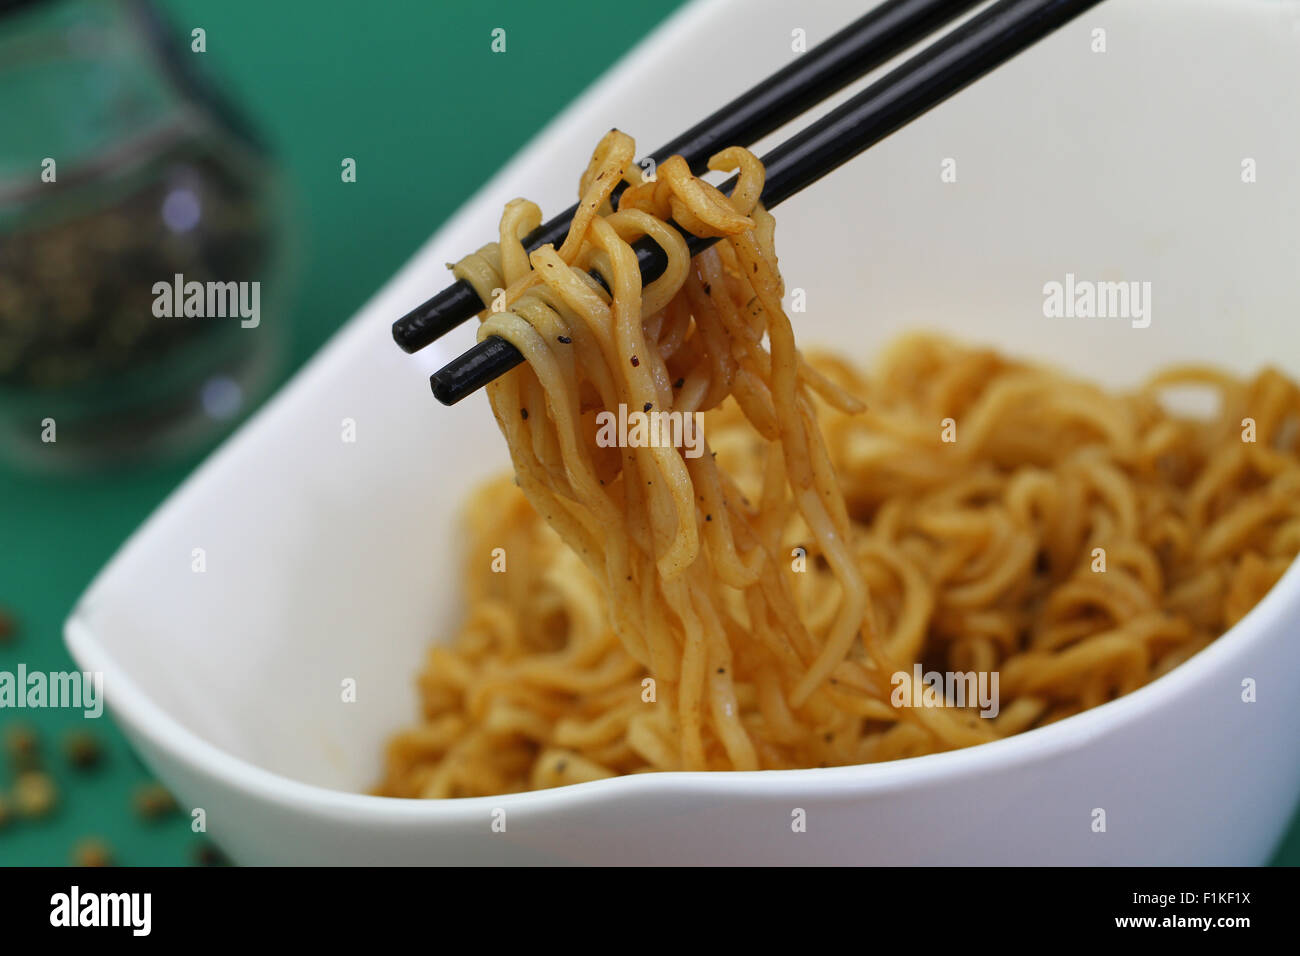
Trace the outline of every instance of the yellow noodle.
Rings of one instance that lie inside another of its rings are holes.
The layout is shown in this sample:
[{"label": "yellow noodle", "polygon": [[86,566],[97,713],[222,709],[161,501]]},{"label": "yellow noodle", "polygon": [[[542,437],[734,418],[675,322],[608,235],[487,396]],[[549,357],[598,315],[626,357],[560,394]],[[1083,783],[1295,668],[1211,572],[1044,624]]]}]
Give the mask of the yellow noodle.
[{"label": "yellow noodle", "polygon": [[[1198,366],[1165,370],[1140,389],[1118,394],[991,351],[924,334],[898,340],[869,373],[838,356],[800,356],[783,305],[772,218],[758,201],[765,171],[746,149],[724,149],[709,167],[740,178],[730,197],[693,175],[679,158],[662,163],[654,181],[640,182],[632,139],[611,130],[581,177],[579,214],[561,247],[526,252],[520,239],[543,219],[536,205],[519,199],[506,206],[498,239],[454,266],[489,303],[479,334],[506,337],[527,361],[487,389],[516,473],[485,485],[469,502],[463,573],[466,614],[454,639],[431,650],[419,678],[420,720],[391,739],[380,794],[408,797],[462,797],[558,786],[643,771],[799,768],[891,760],[963,747],[1041,727],[1127,693],[1183,662],[1250,612],[1300,551],[1300,388],[1271,368],[1247,380]],[[690,458],[678,447],[603,447],[595,415],[620,408],[704,413],[705,454]],[[890,691],[913,692],[913,669],[999,674],[999,715],[983,720],[977,706],[900,707]],[[1208,419],[1178,417],[1161,400],[1168,387],[1210,389],[1218,407]],[[644,288],[631,244],[644,236],[665,249],[668,269]],[[669,220],[720,241],[693,259]],[[630,182],[615,208],[609,197],[617,182]],[[945,441],[944,420],[956,423],[956,441]]]}]

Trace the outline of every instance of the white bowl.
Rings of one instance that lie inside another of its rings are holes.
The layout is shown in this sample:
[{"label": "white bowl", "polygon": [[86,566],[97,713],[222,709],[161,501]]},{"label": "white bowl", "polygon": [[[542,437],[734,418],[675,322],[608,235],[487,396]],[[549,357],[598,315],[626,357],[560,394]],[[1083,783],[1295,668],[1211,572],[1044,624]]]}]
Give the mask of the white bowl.
[{"label": "white bowl", "polygon": [[[553,212],[570,201],[592,144],[615,123],[649,150],[788,60],[794,27],[815,43],[862,12],[859,0],[790,5],[781,0],[713,0],[682,10],[552,124],[416,255],[295,380],[170,498],[99,575],[66,624],[66,641],[81,667],[105,672],[108,705],[148,764],[190,806],[204,808],[210,832],[240,863],[1014,863],[1257,864],[1269,859],[1300,793],[1296,708],[1300,700],[1300,565],[1227,635],[1176,671],[1124,698],[1058,724],[978,748],[864,767],[758,773],[642,775],[517,796],[438,802],[373,798],[387,735],[416,718],[415,676],[430,640],[450,634],[457,618],[457,513],[470,486],[509,462],[482,395],[450,411],[431,400],[426,375],[473,341],[468,328],[412,358],[392,345],[389,323],[446,283],[445,263],[493,236],[502,203],[525,194]],[[902,329],[937,328],[1123,385],[1168,360],[1209,360],[1245,372],[1271,361],[1300,377],[1299,257],[1300,9],[1295,2],[1127,0],[1103,5],[778,210],[778,245],[788,286],[807,289],[808,312],[796,318],[802,343],[832,344],[864,360]],[[1152,323],[1043,318],[1043,284],[1066,276],[1153,282]],[[958,182],[940,182],[943,158],[957,159]],[[1242,703],[1241,682],[1257,679],[1258,703]],[[1257,160],[1258,182],[1240,181],[1245,157]],[[792,833],[792,809],[807,811],[807,833]],[[357,702],[342,703],[341,682],[357,681]],[[1107,53],[1091,52],[1096,27],[1106,29]],[[341,441],[342,419],[356,421],[356,443]],[[1107,832],[1093,832],[1093,808],[1106,809]],[[505,833],[491,829],[494,808],[507,810]],[[206,572],[192,571],[193,549],[205,550]]]}]

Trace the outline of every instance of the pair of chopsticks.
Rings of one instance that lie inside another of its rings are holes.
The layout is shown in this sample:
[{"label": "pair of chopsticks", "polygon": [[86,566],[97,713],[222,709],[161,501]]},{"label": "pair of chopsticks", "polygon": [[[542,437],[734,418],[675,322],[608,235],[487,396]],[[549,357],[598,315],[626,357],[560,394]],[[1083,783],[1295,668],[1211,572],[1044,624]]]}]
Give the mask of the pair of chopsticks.
[{"label": "pair of chopsticks", "polygon": [[[772,208],[851,159],[1082,13],[1101,0],[999,0],[761,158],[767,171],[761,202]],[[705,170],[710,155],[727,146],[752,144],[975,6],[978,0],[888,0],[651,155],[657,165],[675,153],[682,156],[697,176]],[[432,393],[444,404],[450,406],[522,362],[522,355],[506,340],[490,335],[431,376]],[[461,279],[393,324],[394,340],[407,352],[416,352],[486,307],[468,284]],[[546,244],[560,245],[568,231],[576,205],[533,231],[523,241],[529,251]],[[634,244],[644,282],[654,281],[667,265],[660,246],[643,238]],[[697,237],[679,228],[694,256],[717,241],[715,237]],[[735,177],[718,188],[729,194],[737,182]]]}]

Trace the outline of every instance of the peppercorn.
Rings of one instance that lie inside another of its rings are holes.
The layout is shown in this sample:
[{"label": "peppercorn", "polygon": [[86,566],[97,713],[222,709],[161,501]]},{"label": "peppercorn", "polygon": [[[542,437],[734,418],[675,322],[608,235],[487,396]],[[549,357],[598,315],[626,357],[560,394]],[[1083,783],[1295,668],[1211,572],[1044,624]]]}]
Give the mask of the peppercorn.
[{"label": "peppercorn", "polygon": [[204,842],[197,845],[194,851],[194,856],[197,866],[227,866],[231,865],[229,860],[220,849],[210,842]]},{"label": "peppercorn", "polygon": [[19,771],[36,769],[40,764],[39,739],[35,730],[27,724],[14,724],[5,730],[5,750],[12,765]]},{"label": "peppercorn", "polygon": [[179,808],[173,796],[164,787],[156,783],[148,783],[136,789],[133,802],[137,813],[146,819],[157,819],[173,813]]},{"label": "peppercorn", "polygon": [[114,865],[110,848],[100,839],[91,837],[81,841],[74,847],[72,858],[72,865],[82,867],[106,867]]},{"label": "peppercorn", "polygon": [[67,734],[64,740],[64,751],[69,762],[78,769],[85,770],[90,769],[98,765],[102,759],[103,752],[99,742],[95,736],[86,730],[75,730]]},{"label": "peppercorn", "polygon": [[52,811],[57,803],[57,791],[51,777],[47,774],[37,771],[25,771],[18,776],[13,789],[13,798],[19,815],[25,818],[37,818],[46,816]]}]

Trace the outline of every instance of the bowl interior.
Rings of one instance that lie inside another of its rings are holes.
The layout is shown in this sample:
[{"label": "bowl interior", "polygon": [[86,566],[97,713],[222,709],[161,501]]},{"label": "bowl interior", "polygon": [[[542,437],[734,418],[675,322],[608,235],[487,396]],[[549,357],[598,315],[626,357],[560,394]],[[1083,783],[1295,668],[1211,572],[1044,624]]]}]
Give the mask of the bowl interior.
[{"label": "bowl interior", "polygon": [[[794,316],[801,344],[828,346],[863,361],[903,330],[933,329],[1051,362],[1112,385],[1132,384],[1159,364],[1192,359],[1247,372],[1269,362],[1300,376],[1298,177],[1292,167],[1300,142],[1300,88],[1294,81],[1300,22],[1296,4],[1241,0],[1106,3],[778,209],[778,248],[789,294],[803,289],[808,310]],[[400,353],[389,336],[390,322],[446,283],[444,264],[493,236],[503,202],[525,194],[551,212],[570,202],[592,144],[613,124],[634,134],[645,152],[787,61],[795,28],[813,44],[860,14],[857,0],[790,5],[777,0],[718,0],[686,9],[560,117],[409,262],[302,374],[181,488],[112,561],[85,596],[75,615],[99,654],[184,727],[240,759],[299,781],[358,792],[376,782],[386,735],[416,717],[414,677],[430,641],[450,635],[458,617],[458,512],[471,485],[508,465],[508,458],[482,395],[448,411],[432,401],[426,376],[473,341],[467,328],[413,358]],[[1044,285],[1083,280],[1151,284],[1146,328],[1129,318],[1045,318]],[[708,58],[710,83],[701,89],[700,60]],[[1242,182],[1247,160],[1254,160],[1256,182]],[[346,681],[355,681],[356,702],[343,699]]]}]

